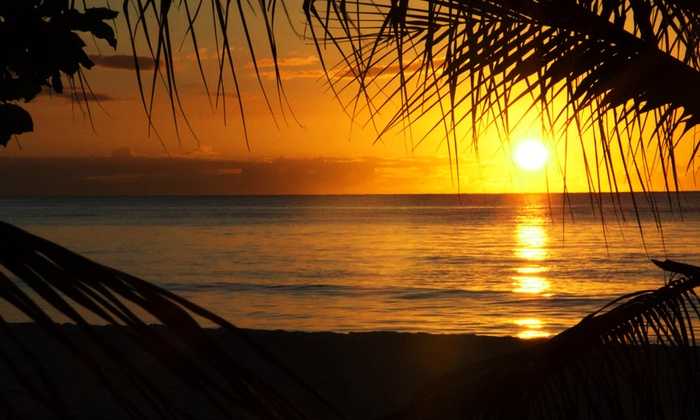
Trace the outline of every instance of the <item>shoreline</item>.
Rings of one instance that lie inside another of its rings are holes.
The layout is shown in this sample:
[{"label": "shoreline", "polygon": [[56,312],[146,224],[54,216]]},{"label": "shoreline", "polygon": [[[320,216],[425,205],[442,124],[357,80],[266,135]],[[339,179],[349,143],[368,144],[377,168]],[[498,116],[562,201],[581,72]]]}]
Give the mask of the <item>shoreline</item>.
[{"label": "shoreline", "polygon": [[[266,349],[285,366],[293,371],[315,390],[321,394],[350,419],[370,419],[386,415],[406,405],[416,393],[441,377],[455,371],[467,369],[470,364],[525,349],[541,341],[507,337],[480,336],[471,334],[434,334],[378,331],[350,333],[318,332],[301,332],[278,330],[243,330],[256,343]],[[61,388],[62,396],[76,419],[91,418],[120,419],[118,408],[110,408],[113,403],[96,384],[90,374],[83,372],[82,364],[73,358],[52,339],[48,339],[34,324],[8,324],[13,333],[31,349],[34,359],[29,359],[17,352],[13,353],[8,342],[0,343],[0,349],[17,358],[18,366],[31,375],[37,375],[26,367],[39,361],[57,384],[70,384]],[[201,401],[182,399],[186,389],[173,382],[153,358],[140,351],[128,340],[127,327],[99,326],[94,329],[100,337],[127,355],[173,400],[179,400],[180,410],[202,413]],[[266,366],[237,338],[223,330],[207,328],[206,332],[231,353],[235,360],[281,392],[301,401],[294,388],[280,373]],[[75,325],[65,324],[60,327],[73,342],[82,348],[91,347]],[[13,387],[12,373],[4,363],[0,369],[3,388]],[[35,414],[36,406],[19,398],[14,401],[27,416]],[[112,377],[119,372],[113,367],[106,367],[105,371]],[[163,326],[162,333],[169,334]]]}]

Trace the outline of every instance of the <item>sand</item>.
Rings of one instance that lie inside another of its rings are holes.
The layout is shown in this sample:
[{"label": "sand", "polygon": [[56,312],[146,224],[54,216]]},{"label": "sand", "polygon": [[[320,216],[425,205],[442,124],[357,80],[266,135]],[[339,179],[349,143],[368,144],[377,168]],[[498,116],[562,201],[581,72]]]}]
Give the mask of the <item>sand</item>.
[{"label": "sand", "polygon": [[[476,362],[524,349],[534,343],[513,338],[503,338],[468,335],[436,335],[417,333],[374,332],[346,334],[247,330],[250,337],[273,354],[331,402],[349,419],[371,419],[386,415],[409,402],[416,392],[429,386],[443,375],[463,369]],[[34,325],[16,324],[10,328],[32,352],[33,356],[19,350],[4,339],[0,345],[4,359],[0,365],[0,385],[7,400],[3,405],[10,405],[17,416],[38,418],[46,415],[39,404],[27,397],[27,391],[19,384],[13,369],[17,368],[34,381],[41,384],[41,375],[30,366],[42,365],[53,382],[59,385],[55,390],[67,404],[71,419],[116,419],[128,417],[99,384],[98,380],[57,343],[43,335]],[[186,387],[159,369],[155,360],[134,348],[127,339],[123,327],[98,327],[99,335],[134,360],[144,374],[152,378],[168,399],[172,399],[178,410],[191,414],[193,418],[215,418],[204,402],[193,397]],[[277,372],[262,365],[236,338],[219,330],[207,330],[209,334],[222,342],[241,363],[267,382],[287,393],[291,387]],[[74,343],[90,352],[90,347],[75,326],[62,326]],[[120,382],[118,369],[99,359],[105,373],[121,387],[128,388],[128,383]]]}]

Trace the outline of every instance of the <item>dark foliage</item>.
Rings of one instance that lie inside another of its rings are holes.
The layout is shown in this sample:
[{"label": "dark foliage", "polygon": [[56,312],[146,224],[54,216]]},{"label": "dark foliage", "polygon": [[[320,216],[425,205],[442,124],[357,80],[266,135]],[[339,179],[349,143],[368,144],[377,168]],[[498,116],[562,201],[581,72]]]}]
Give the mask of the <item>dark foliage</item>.
[{"label": "dark foliage", "polygon": [[[175,56],[187,41],[192,47],[204,90],[212,107],[222,107],[225,121],[228,113],[227,97],[235,97],[247,144],[248,140],[245,105],[240,93],[240,70],[232,49],[231,34],[238,31],[245,40],[261,94],[276,126],[278,121],[260,72],[250,28],[254,19],[264,26],[267,51],[272,57],[276,74],[275,89],[282,117],[287,122],[287,113],[294,117],[282,86],[278,62],[278,43],[275,32],[279,14],[292,22],[284,1],[236,2],[228,0],[193,0],[175,2],[171,0],[124,0],[120,12],[127,30],[124,37],[132,49],[133,61],[127,66],[134,70],[142,104],[149,126],[149,134],[154,133],[166,147],[152,122],[157,93],[163,90],[171,112],[173,125],[179,140],[183,122],[196,140],[196,134],[191,128],[180,93],[174,62]],[[45,87],[61,94],[65,80],[74,85],[73,100],[85,102],[90,117],[88,102],[95,97],[83,72],[93,67],[93,62],[84,50],[85,44],[83,35],[103,40],[115,49],[117,41],[114,30],[108,23],[119,15],[107,2],[92,0],[4,0],[0,6],[0,109],[16,101],[31,101]],[[198,29],[203,25],[214,34],[217,71],[213,81],[207,75],[201,58]],[[0,144],[7,144],[11,136],[32,130],[25,122],[30,119],[28,113],[12,108],[22,114],[21,120],[12,119],[0,126]],[[184,14],[186,25],[174,29],[171,24],[177,13]],[[178,29],[185,34],[183,39],[174,39]],[[127,65],[121,60],[128,56],[119,56],[121,68]]]},{"label": "dark foliage", "polygon": [[[334,407],[296,375],[227,321],[180,297],[143,280],[96,263],[10,225],[0,224],[0,299],[32,320],[45,336],[70,353],[97,382],[129,418],[188,418],[189,413],[180,411],[155,378],[163,373],[139,370],[139,361],[145,356],[155,361],[166,375],[188,389],[186,398],[199,402],[211,418],[234,416],[266,419],[343,418]],[[700,385],[700,355],[695,338],[700,320],[700,300],[693,290],[700,285],[700,268],[668,261],[657,264],[673,274],[662,288],[622,296],[560,334],[522,352],[488,360],[463,371],[455,371],[421,392],[413,403],[390,419],[528,419],[661,419],[694,418],[700,415],[700,405],[692,392]],[[58,418],[71,417],[56,385],[39,361],[32,361],[33,349],[27,348],[4,318],[0,316],[0,336],[6,345],[0,347],[0,360],[13,374],[18,387],[46,412]],[[251,355],[281,374],[287,387],[284,395],[260,379],[260,372],[253,372],[203,330],[198,319],[236,335]],[[142,355],[134,358],[100,333],[94,322],[123,328],[132,348],[138,348]],[[79,346],[57,321],[58,317],[71,321],[82,336]],[[8,393],[0,393],[0,404],[10,412],[19,408]],[[288,389],[296,389],[293,400],[288,398]],[[27,368],[37,372],[31,376],[24,373]],[[303,394],[301,405],[293,403]],[[156,321],[162,328],[148,324]],[[6,354],[8,346],[16,349]]]},{"label": "dark foliage", "polygon": [[700,352],[695,338],[700,324],[700,299],[693,290],[700,285],[700,268],[670,261],[655,263],[673,274],[666,285],[657,290],[642,291],[618,298],[597,312],[586,316],[579,324],[540,344],[519,354],[489,361],[469,370],[449,375],[420,395],[410,407],[390,419],[567,419],[664,419],[699,418],[700,408],[695,392],[700,384]]},{"label": "dark foliage", "polygon": [[84,51],[86,45],[78,33],[87,33],[106,42],[115,49],[117,41],[112,27],[106,22],[117,17],[117,12],[106,8],[89,8],[79,11],[67,0],[5,0],[0,3],[0,144],[6,145],[12,136],[34,130],[32,120],[26,111],[14,103],[21,101],[28,102],[35,98],[46,87],[60,94],[64,92],[64,77],[72,84],[77,79],[84,93],[87,87],[80,71],[92,68],[93,64]]},{"label": "dark foliage", "polygon": [[[679,189],[678,171],[692,161],[699,148],[697,138],[688,134],[700,121],[700,12],[695,2],[682,0],[307,0],[304,5],[310,30],[321,57],[329,56],[326,47],[333,47],[342,59],[335,65],[326,65],[329,86],[352,118],[364,125],[374,124],[380,140],[391,129],[403,130],[414,136],[416,146],[429,137],[442,139],[457,166],[464,140],[478,153],[480,140],[500,139],[506,148],[513,132],[522,125],[541,125],[541,136],[582,156],[586,172],[575,175],[586,179],[591,192],[652,189],[653,171],[662,171],[667,192]],[[678,143],[687,141],[694,152],[676,156]],[[562,173],[566,185],[566,156],[561,157]],[[647,196],[652,208],[656,205],[652,197]]]},{"label": "dark foliage", "polygon": [[[268,419],[289,419],[306,418],[290,400],[259,379],[258,373],[249,371],[205,332],[196,319],[202,320],[236,335],[252,354],[272,369],[280,371],[295,388],[314,400],[326,419],[341,417],[324,399],[266,351],[230,323],[185,299],[138,278],[92,262],[55,244],[32,235],[8,224],[0,223],[0,298],[33,321],[45,334],[72,354],[131,418],[187,418],[188,414],[173,411],[174,406],[154,383],[155,372],[142,372],[137,362],[99,334],[93,323],[127,327],[132,344],[161,365],[162,370],[188,389],[188,398],[204,400],[217,416]],[[59,385],[52,383],[39,363],[30,363],[29,367],[40,372],[41,383],[34,383],[22,374],[23,367],[10,354],[0,354],[0,363],[5,363],[14,373],[18,385],[49,413],[59,418],[69,418],[65,405],[56,390]],[[75,324],[91,347],[87,349],[76,345],[56,321],[57,315]],[[13,334],[5,319],[0,315],[0,336],[4,342],[16,343],[19,354],[32,354]],[[0,406],[12,412],[14,406],[6,393],[0,393]],[[112,366],[119,378],[105,373],[107,365]],[[154,328],[148,322],[156,322],[166,328]]]}]

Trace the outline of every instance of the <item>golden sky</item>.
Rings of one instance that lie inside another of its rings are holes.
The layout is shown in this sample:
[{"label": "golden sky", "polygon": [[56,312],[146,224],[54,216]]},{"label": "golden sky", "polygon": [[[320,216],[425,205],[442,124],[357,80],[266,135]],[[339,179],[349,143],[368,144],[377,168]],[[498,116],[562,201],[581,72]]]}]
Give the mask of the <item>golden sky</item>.
[{"label": "golden sky", "polygon": [[[177,138],[163,90],[159,97],[155,122],[164,143],[148,133],[145,115],[140,101],[124,27],[118,27],[119,46],[116,52],[105,45],[89,50],[97,66],[86,74],[99,101],[90,101],[94,130],[83,107],[66,97],[43,95],[27,106],[35,119],[35,133],[24,135],[0,153],[0,157],[58,157],[79,158],[110,157],[115,150],[128,150],[130,155],[147,159],[145,164],[173,158],[202,159],[221,162],[268,164],[293,161],[302,173],[316,173],[318,162],[329,162],[336,183],[323,181],[318,187],[301,188],[295,192],[329,193],[478,193],[561,191],[564,160],[567,166],[567,186],[570,191],[587,191],[588,187],[578,140],[572,139],[567,149],[563,143],[546,142],[551,156],[545,170],[526,171],[513,164],[512,150],[521,140],[543,138],[536,119],[521,126],[508,144],[501,142],[493,132],[482,135],[477,157],[466,133],[459,144],[459,173],[449,159],[442,132],[436,132],[415,148],[417,139],[406,133],[393,132],[375,144],[376,135],[371,126],[361,127],[362,117],[353,125],[324,84],[323,74],[313,47],[297,38],[285,25],[279,25],[280,61],[285,91],[300,125],[295,122],[286,108],[277,103],[272,63],[264,43],[256,46],[258,61],[273,105],[274,119],[266,108],[242,37],[235,35],[233,44],[250,137],[250,151],[246,146],[231,80],[227,81],[227,119],[223,115],[223,107],[210,105],[197,72],[192,48],[186,41],[175,57],[178,81],[182,100],[198,140],[188,133],[184,124],[180,124],[181,137]],[[210,86],[215,86],[217,58],[212,35],[204,24],[199,27],[201,56],[210,78]],[[686,170],[687,158],[679,163],[682,189],[695,189],[695,167]],[[369,165],[373,169],[358,182],[351,175],[339,180],[337,172],[344,168],[351,173],[360,172]],[[431,127],[432,120],[416,123],[416,129]],[[664,188],[658,173],[654,180],[657,189]],[[253,27],[253,37],[260,39],[260,27]],[[692,145],[682,144],[687,157]],[[298,27],[303,27],[299,13]]]}]

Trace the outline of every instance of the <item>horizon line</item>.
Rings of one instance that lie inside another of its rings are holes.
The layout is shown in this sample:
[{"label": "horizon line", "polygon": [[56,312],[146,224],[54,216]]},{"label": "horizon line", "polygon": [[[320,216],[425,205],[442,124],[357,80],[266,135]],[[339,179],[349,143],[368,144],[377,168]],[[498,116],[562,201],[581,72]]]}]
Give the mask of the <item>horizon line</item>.
[{"label": "horizon line", "polygon": [[531,196],[540,195],[544,196],[581,195],[627,195],[632,194],[636,195],[657,194],[669,195],[680,194],[691,194],[700,193],[700,190],[667,191],[663,190],[656,190],[652,191],[631,191],[607,192],[494,192],[430,193],[365,193],[359,194],[325,193],[281,194],[159,194],[103,194],[99,195],[91,194],[51,194],[39,195],[35,194],[19,195],[0,195],[0,199],[58,198],[208,198],[236,197],[243,198],[286,197],[394,197],[398,196],[415,197],[439,197],[482,196]]}]

